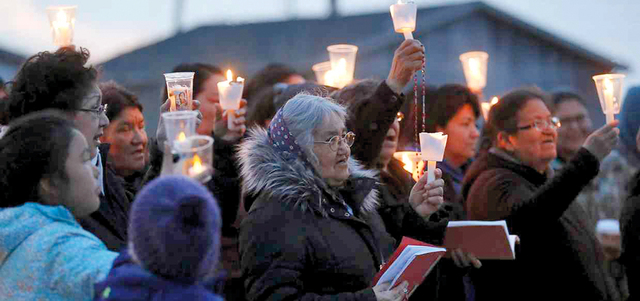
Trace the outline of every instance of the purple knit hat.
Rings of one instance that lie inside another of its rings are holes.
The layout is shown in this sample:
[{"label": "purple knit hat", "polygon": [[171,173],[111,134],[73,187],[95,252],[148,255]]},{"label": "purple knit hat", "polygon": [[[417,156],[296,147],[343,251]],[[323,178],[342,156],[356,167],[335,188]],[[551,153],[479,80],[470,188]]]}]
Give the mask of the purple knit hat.
[{"label": "purple knit hat", "polygon": [[199,183],[187,177],[181,176],[165,176],[152,181],[139,192],[131,208],[128,232],[129,240],[129,251],[136,262],[149,271],[161,277],[187,283],[193,283],[213,277],[217,266],[220,252],[220,238],[221,222],[220,211],[216,201],[207,189]]}]

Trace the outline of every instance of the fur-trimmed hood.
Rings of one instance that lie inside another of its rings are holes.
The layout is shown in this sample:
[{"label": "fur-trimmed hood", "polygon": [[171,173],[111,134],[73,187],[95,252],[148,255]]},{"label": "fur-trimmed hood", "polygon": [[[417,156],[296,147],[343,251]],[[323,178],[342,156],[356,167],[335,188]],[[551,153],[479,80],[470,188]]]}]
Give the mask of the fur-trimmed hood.
[{"label": "fur-trimmed hood", "polygon": [[[257,127],[250,130],[247,138],[239,145],[238,158],[242,180],[242,188],[245,201],[245,208],[249,211],[256,198],[264,198],[286,202],[291,202],[303,211],[310,210],[316,211],[323,216],[327,216],[325,195],[335,196],[337,190],[328,186],[315,170],[310,169],[302,160],[288,152],[279,153],[271,144],[266,129]],[[377,172],[364,169],[361,164],[353,158],[349,158],[349,166],[350,176],[346,184],[338,191],[351,193],[361,212],[368,212],[375,211],[378,206],[378,187]]]}]

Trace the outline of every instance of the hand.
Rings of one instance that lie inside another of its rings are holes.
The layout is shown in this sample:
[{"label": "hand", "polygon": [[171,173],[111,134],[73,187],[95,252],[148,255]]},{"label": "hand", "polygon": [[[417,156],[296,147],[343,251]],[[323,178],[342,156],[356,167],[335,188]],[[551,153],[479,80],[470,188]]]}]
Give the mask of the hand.
[{"label": "hand", "polygon": [[482,265],[480,261],[473,254],[465,252],[460,249],[456,249],[451,251],[451,256],[456,266],[460,268],[464,268],[468,267],[472,265],[477,269],[481,267]]},{"label": "hand", "polygon": [[229,111],[223,111],[220,105],[216,103],[216,112],[220,112],[220,114],[216,114],[217,117],[214,131],[217,136],[228,142],[233,142],[238,140],[243,137],[246,130],[246,120],[245,116],[247,112],[247,102],[245,99],[241,99],[240,105],[240,109],[234,111],[233,114],[235,114],[235,119],[231,127],[232,128],[228,128],[228,117],[227,115]]},{"label": "hand", "polygon": [[587,137],[583,145],[583,147],[596,157],[600,161],[609,154],[616,145],[618,141],[619,129],[615,127],[619,124],[619,120],[615,120],[608,124],[597,130]]},{"label": "hand", "polygon": [[424,46],[418,40],[406,40],[395,50],[390,72],[386,80],[387,85],[396,93],[400,94],[405,86],[410,82],[414,74],[419,70],[421,70],[425,56]]},{"label": "hand", "polygon": [[408,286],[408,282],[404,280],[401,284],[392,289],[388,291],[389,285],[390,287],[390,282],[379,284],[373,287],[373,290],[376,297],[377,301],[400,301],[409,297],[409,293],[407,290]]},{"label": "hand", "polygon": [[[160,150],[164,149],[164,145],[167,139],[166,135],[166,131],[163,119],[161,115],[166,112],[170,112],[170,99],[167,99],[164,104],[161,105],[160,110],[160,116],[157,127],[156,132],[156,140],[157,146]],[[192,109],[198,112],[196,119],[196,129],[202,121],[202,113],[198,110],[200,106],[200,102],[197,100],[193,100],[192,105]]]},{"label": "hand", "polygon": [[443,192],[444,180],[441,179],[442,175],[442,171],[437,168],[434,171],[436,180],[427,184],[428,175],[424,174],[420,177],[419,181],[414,185],[410,193],[409,202],[414,211],[420,215],[424,220],[428,220],[430,215],[438,210],[444,200],[443,197]]}]

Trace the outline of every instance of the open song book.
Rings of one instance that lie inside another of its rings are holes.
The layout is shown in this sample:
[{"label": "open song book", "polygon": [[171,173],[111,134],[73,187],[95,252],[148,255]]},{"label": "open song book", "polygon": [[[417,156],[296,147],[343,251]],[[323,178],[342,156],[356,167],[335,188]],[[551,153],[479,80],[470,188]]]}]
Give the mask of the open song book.
[{"label": "open song book", "polygon": [[393,288],[406,280],[409,284],[408,291],[411,292],[420,284],[436,264],[442,256],[446,253],[446,249],[418,241],[404,236],[400,245],[392,255],[389,260],[376,275],[373,282],[372,286],[387,282],[391,282],[389,289]]},{"label": "open song book", "polygon": [[479,259],[496,259],[511,260],[515,259],[515,244],[517,239],[517,235],[510,235],[505,220],[498,221],[449,221],[446,231],[444,242],[444,247],[448,249],[461,249],[472,254]]}]

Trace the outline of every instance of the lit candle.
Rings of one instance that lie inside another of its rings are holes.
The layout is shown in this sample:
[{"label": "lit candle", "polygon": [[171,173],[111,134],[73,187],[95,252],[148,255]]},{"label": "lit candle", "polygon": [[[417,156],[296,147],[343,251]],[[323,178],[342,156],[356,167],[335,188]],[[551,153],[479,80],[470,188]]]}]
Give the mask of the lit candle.
[{"label": "lit candle", "polygon": [[188,175],[193,178],[194,178],[206,170],[206,169],[202,164],[202,162],[200,158],[196,153],[193,158],[190,163],[191,163],[191,167],[188,168]]},{"label": "lit candle", "polygon": [[493,97],[491,101],[492,102],[481,102],[481,107],[484,119],[488,122],[489,114],[491,107],[495,105],[499,101],[498,97]]},{"label": "lit candle", "polygon": [[227,72],[227,81],[219,82],[217,83],[219,94],[219,98],[222,109],[227,111],[228,123],[229,130],[235,126],[233,124],[236,118],[234,111],[239,109],[240,103],[241,98],[244,85],[244,79],[240,77],[236,77],[236,81],[233,81],[233,75],[230,69]]},{"label": "lit candle", "polygon": [[398,3],[390,6],[390,10],[392,18],[395,31],[404,35],[405,39],[413,39],[412,31],[415,31],[416,24],[417,6],[412,2],[408,2],[401,0],[399,0]]},{"label": "lit candle", "polygon": [[610,123],[615,120],[614,115],[619,113],[622,105],[621,103],[623,82],[625,75],[621,74],[603,74],[601,75],[597,75],[592,77],[595,82],[600,102],[603,112],[606,116],[606,124]]},{"label": "lit candle", "polygon": [[483,90],[486,85],[486,78],[488,55],[486,52],[476,51],[464,53],[459,57],[463,66],[463,70],[467,82],[467,86],[475,93],[479,93]]},{"label": "lit candle", "polygon": [[605,106],[606,122],[607,124],[611,123],[614,119],[614,89],[612,81],[608,78],[604,78],[603,83],[604,88],[603,91],[606,107]]},{"label": "lit candle", "polygon": [[424,167],[424,163],[421,159],[421,155],[419,152],[409,151],[400,151],[393,154],[394,158],[400,161],[404,164],[403,168],[412,175],[412,178],[417,182],[421,175],[422,171]]},{"label": "lit candle", "polygon": [[71,7],[52,7],[48,8],[48,12],[52,30],[54,41],[54,45],[62,47],[68,46],[72,44],[74,26],[75,24],[75,11],[76,7],[75,6]]},{"label": "lit candle", "polygon": [[426,133],[424,132],[419,135],[420,139],[422,158],[423,161],[427,161],[428,183],[429,183],[435,180],[435,170],[437,161],[442,161],[447,140],[448,135],[444,135],[440,132],[434,133]]}]

